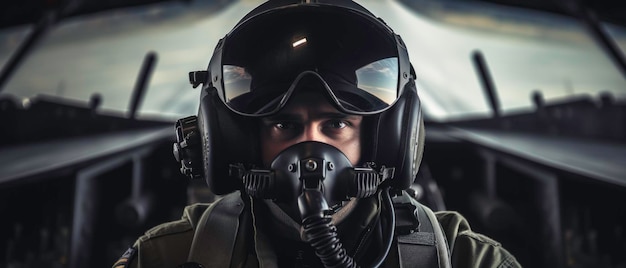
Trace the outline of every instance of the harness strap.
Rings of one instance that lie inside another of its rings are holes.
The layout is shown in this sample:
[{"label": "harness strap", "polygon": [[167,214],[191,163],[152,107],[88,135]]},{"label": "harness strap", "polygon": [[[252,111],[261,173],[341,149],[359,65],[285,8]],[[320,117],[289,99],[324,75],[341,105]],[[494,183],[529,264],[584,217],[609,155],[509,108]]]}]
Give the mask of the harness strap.
[{"label": "harness strap", "polygon": [[435,246],[435,238],[430,221],[426,217],[424,210],[420,207],[416,208],[416,212],[420,221],[420,227],[417,231],[403,235],[398,235],[397,239],[399,250],[400,267],[439,267],[437,249]]},{"label": "harness strap", "polygon": [[398,262],[397,267],[435,267],[450,268],[450,255],[446,239],[441,228],[432,211],[404,194],[394,199],[394,207],[396,210],[396,222],[398,254]]},{"label": "harness strap", "polygon": [[432,210],[427,208],[422,205],[420,205],[425,214],[433,227],[433,230],[435,241],[437,241],[435,244],[438,253],[437,255],[438,257],[439,267],[444,268],[452,268],[451,261],[451,254],[447,239],[444,232],[435,215]]},{"label": "harness strap", "polygon": [[[244,208],[244,204],[240,197],[239,192],[235,192],[221,198],[208,208],[202,216],[196,229],[187,261],[201,264],[205,267],[226,267],[226,263],[230,266],[235,245],[236,238],[239,227],[239,216]],[[230,228],[214,228],[217,226],[227,226]]]}]

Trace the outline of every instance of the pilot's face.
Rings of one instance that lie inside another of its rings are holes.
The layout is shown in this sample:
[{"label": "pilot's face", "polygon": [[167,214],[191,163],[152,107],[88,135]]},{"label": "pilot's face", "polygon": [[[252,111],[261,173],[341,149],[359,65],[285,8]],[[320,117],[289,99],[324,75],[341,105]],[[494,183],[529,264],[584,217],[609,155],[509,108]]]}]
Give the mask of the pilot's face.
[{"label": "pilot's face", "polygon": [[261,145],[263,161],[266,166],[270,165],[272,161],[281,151],[294,144],[306,141],[316,141],[326,143],[335,147],[342,151],[354,166],[359,160],[361,150],[360,145],[360,128],[363,116],[349,115],[343,114],[334,108],[322,94],[315,92],[304,92],[296,92],[296,95],[292,96],[288,104],[277,114],[263,119],[261,125]]}]

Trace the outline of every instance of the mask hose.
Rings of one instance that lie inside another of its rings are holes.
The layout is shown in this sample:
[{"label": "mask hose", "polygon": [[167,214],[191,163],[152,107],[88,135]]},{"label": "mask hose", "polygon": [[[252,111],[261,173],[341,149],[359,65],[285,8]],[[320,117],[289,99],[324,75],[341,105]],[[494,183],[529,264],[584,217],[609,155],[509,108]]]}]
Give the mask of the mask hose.
[{"label": "mask hose", "polygon": [[302,222],[305,239],[315,250],[316,255],[318,256],[325,267],[337,267],[354,268],[358,267],[352,258],[348,256],[337,236],[337,228],[331,222],[331,217],[327,212],[329,211],[328,206],[322,194],[319,190],[315,190],[305,189],[298,198],[298,203],[303,220]]},{"label": "mask hose", "polygon": [[[316,254],[321,260],[325,267],[359,267],[352,258],[348,255],[337,237],[337,228],[331,222],[331,217],[325,213],[329,209],[322,194],[319,190],[313,190],[305,189],[298,199],[298,203],[303,219],[303,228],[306,241],[312,245],[315,250]],[[372,267],[378,267],[382,265],[391,248],[394,235],[395,219],[395,215],[389,187],[385,187],[382,192],[384,209],[387,210],[389,217],[383,220],[383,227],[385,232],[383,241],[384,251],[373,264]]]}]

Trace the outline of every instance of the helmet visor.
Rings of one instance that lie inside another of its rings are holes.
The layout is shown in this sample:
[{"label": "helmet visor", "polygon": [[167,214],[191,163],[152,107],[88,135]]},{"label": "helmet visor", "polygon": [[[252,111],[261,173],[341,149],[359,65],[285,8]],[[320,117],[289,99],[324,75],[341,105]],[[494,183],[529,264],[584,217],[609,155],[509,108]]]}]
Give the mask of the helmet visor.
[{"label": "helmet visor", "polygon": [[339,109],[345,112],[355,114],[370,114],[382,111],[394,103],[399,95],[399,81],[400,77],[399,48],[394,34],[378,20],[355,11],[340,10],[325,6],[301,6],[292,8],[273,10],[256,16],[244,22],[234,29],[223,41],[220,60],[210,64],[220,64],[222,79],[213,85],[219,90],[220,97],[229,108],[241,114],[255,116],[261,116],[276,112],[284,105],[304,74],[313,72],[318,77]]}]

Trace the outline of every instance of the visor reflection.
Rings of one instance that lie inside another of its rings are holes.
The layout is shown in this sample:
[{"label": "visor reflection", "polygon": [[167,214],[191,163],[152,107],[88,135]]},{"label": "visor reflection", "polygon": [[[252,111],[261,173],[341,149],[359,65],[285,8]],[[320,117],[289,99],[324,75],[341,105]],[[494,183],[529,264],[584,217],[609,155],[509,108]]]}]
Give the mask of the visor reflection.
[{"label": "visor reflection", "polygon": [[397,97],[397,89],[399,68],[398,67],[398,58],[387,58],[374,62],[362,67],[355,71],[355,74],[357,78],[357,88],[361,89],[373,95],[377,98],[389,105],[395,101]]}]

